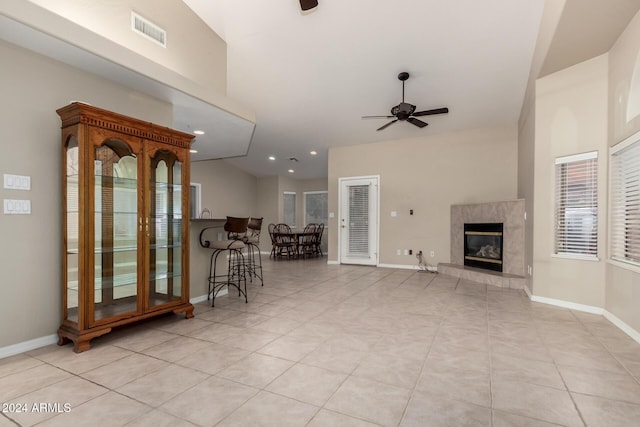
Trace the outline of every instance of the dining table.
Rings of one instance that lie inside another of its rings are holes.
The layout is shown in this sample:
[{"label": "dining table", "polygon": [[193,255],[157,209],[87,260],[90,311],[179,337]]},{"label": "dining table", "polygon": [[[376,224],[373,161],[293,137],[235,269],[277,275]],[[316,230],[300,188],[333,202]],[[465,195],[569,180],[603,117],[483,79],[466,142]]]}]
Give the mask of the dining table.
[{"label": "dining table", "polygon": [[274,232],[274,238],[276,242],[286,242],[290,241],[293,245],[293,252],[295,258],[301,255],[300,250],[302,246],[303,240],[306,237],[318,235],[318,231],[296,231],[292,230],[288,232]]}]

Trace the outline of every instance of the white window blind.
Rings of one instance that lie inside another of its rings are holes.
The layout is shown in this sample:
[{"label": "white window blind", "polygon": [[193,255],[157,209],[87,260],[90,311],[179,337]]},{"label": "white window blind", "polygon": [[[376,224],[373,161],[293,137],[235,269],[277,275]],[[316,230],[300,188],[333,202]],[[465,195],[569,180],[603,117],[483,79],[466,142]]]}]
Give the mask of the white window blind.
[{"label": "white window blind", "polygon": [[305,216],[305,224],[315,223],[318,224],[322,223],[326,224],[328,220],[328,193],[325,191],[316,191],[312,192],[304,192]]},{"label": "white window blind", "polygon": [[348,256],[369,256],[369,185],[355,185],[349,187],[349,233],[348,237],[349,247]]},{"label": "white window blind", "polygon": [[283,222],[288,225],[292,227],[296,226],[296,192],[283,192]]},{"label": "white window blind", "polygon": [[597,193],[597,151],[576,155],[557,158],[555,164],[556,183],[555,194],[555,253],[559,255],[565,255],[584,258],[595,258],[597,254],[597,210],[598,206]]},{"label": "white window blind", "polygon": [[640,265],[640,132],[628,140],[612,148],[611,155],[611,182],[610,241],[610,255],[612,259],[633,264]]}]

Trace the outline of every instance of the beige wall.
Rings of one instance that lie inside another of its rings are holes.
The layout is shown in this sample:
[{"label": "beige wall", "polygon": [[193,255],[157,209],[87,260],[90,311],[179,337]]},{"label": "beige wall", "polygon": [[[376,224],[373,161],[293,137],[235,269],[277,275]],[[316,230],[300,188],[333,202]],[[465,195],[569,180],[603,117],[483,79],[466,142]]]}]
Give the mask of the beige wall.
[{"label": "beige wall", "polygon": [[[256,177],[241,170],[223,160],[197,161],[191,164],[191,183],[201,183],[201,203],[202,209],[207,208],[212,212],[212,218],[223,218],[227,216],[248,217],[261,215],[258,208],[258,182]],[[211,250],[202,248],[199,243],[199,235],[202,229],[213,224],[194,222],[191,227],[190,270],[190,298],[196,298],[207,294],[208,288],[207,278],[209,273]],[[216,239],[218,231],[225,237],[222,227],[207,232],[206,236],[209,240]],[[224,264],[222,259],[220,265]]]},{"label": "beige wall", "polygon": [[518,125],[518,199],[525,199],[525,210],[527,217],[525,224],[525,274],[526,280],[525,285],[532,294],[532,278],[528,268],[533,266],[533,237],[534,207],[535,145],[535,129],[536,81],[542,68],[567,0],[546,0],[544,8],[528,81],[527,87]]},{"label": "beige wall", "polygon": [[[160,2],[153,0],[90,1],[78,0],[52,1],[48,0],[30,0],[30,2],[57,14],[85,28],[183,76],[207,89],[211,89],[221,94],[226,94],[226,43],[218,36],[181,0],[164,0]],[[131,31],[131,10],[167,31],[167,47],[165,48]]]},{"label": "beige wall", "polygon": [[[609,54],[609,133],[608,144],[613,145],[640,130],[640,116],[635,116],[629,109],[631,103],[640,102],[640,14],[637,14],[611,50]],[[639,269],[633,270],[609,263],[607,267],[606,284],[606,309],[637,331],[640,331],[640,275]]]},{"label": "beige wall", "polygon": [[31,175],[31,192],[0,189],[0,199],[31,199],[32,215],[0,215],[0,234],[3,244],[0,250],[0,269],[3,296],[0,300],[0,316],[3,326],[0,336],[0,348],[25,341],[55,334],[60,323],[61,299],[61,160],[60,121],[55,111],[73,99],[82,99],[96,106],[164,125],[171,125],[171,106],[113,84],[104,80],[6,43],[0,41],[0,55],[2,62],[0,69],[0,91],[3,95],[0,111],[3,125],[0,129],[0,173]]},{"label": "beige wall", "polygon": [[[435,257],[426,259],[430,265],[450,261],[450,206],[456,204],[491,202],[516,199],[517,190],[517,130],[515,126],[507,126],[420,137],[413,139],[392,141],[329,149],[328,189],[329,193],[329,212],[336,212],[336,217],[329,220],[328,234],[329,242],[329,261],[338,261],[338,178],[345,177],[380,175],[380,264],[417,266],[416,255],[396,255],[396,249],[422,250],[426,254],[435,250]],[[397,217],[390,217],[390,211],[397,211]],[[414,216],[409,215],[410,208],[414,210]]]},{"label": "beige wall", "polygon": [[[5,124],[0,130],[0,146],[4,155],[0,157],[0,172],[32,176],[32,191],[24,192],[0,189],[2,199],[31,199],[33,214],[22,216],[1,216],[0,232],[4,242],[12,242],[11,247],[5,246],[0,257],[0,268],[3,272],[3,297],[0,304],[3,322],[20,326],[6,329],[0,336],[0,348],[55,334],[60,322],[61,291],[60,214],[62,201],[60,195],[60,122],[54,110],[74,100],[82,100],[97,106],[166,126],[172,127],[172,106],[95,76],[6,43],[0,41],[0,54],[3,64],[0,71],[3,99],[1,115]],[[57,10],[53,13],[33,3],[20,0],[5,0],[0,7],[1,13],[95,53],[189,93],[198,93],[203,100],[220,101],[222,108],[237,105],[223,97],[226,86],[226,44],[212,32],[179,0],[158,3],[150,1],[100,2],[37,2]],[[130,32],[128,9],[134,3],[137,12],[169,30],[168,49],[160,49]],[[252,197],[242,199],[231,196],[224,199],[238,213],[253,208],[255,197],[255,177],[241,176],[242,185],[252,188]],[[222,162],[208,177],[226,171],[228,176],[234,177],[234,171]],[[63,17],[83,23],[89,30],[71,23]],[[204,190],[204,204],[214,195]]]},{"label": "beige wall", "polygon": [[[608,59],[606,54],[537,80],[535,122],[534,236],[533,295],[597,307],[604,307],[604,296],[606,243],[607,119]],[[554,247],[554,214],[555,158],[598,150],[598,251],[599,261],[590,261],[552,257]]]}]

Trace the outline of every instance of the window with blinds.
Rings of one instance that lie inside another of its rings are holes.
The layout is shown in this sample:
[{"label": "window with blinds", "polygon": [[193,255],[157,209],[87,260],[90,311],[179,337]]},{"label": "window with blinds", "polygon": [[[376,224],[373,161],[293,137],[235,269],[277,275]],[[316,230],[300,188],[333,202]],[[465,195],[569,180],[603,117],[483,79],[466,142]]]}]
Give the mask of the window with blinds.
[{"label": "window with blinds", "polygon": [[610,199],[611,203],[610,218],[610,255],[611,259],[640,266],[640,132],[611,149],[611,190]]},{"label": "window with blinds", "polygon": [[557,158],[555,162],[555,254],[579,258],[597,258],[597,212],[598,206],[597,183],[597,152],[590,152],[581,154]]},{"label": "window with blinds", "polygon": [[328,221],[328,195],[327,191],[315,191],[313,192],[304,192],[304,201],[305,225],[313,223],[318,224],[322,223],[326,224]]},{"label": "window with blinds", "polygon": [[291,227],[296,227],[296,192],[283,192],[283,222]]}]

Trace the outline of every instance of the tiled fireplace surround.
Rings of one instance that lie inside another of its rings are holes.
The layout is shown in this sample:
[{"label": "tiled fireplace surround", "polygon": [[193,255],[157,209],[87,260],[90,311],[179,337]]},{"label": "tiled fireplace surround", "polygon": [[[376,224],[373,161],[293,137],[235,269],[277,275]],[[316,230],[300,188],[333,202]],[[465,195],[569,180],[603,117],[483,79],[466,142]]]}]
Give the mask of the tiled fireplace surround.
[{"label": "tiled fireplace surround", "polygon": [[[451,263],[439,263],[438,272],[445,274],[499,287],[522,289],[525,284],[524,238],[525,232],[525,205],[524,200],[507,201],[488,203],[456,205],[451,205]],[[503,273],[464,266],[464,223],[503,223]]]}]

